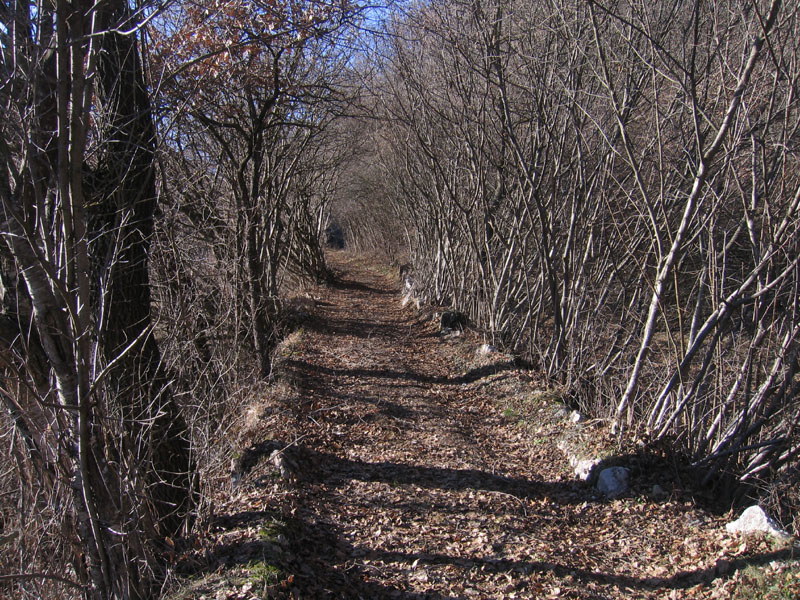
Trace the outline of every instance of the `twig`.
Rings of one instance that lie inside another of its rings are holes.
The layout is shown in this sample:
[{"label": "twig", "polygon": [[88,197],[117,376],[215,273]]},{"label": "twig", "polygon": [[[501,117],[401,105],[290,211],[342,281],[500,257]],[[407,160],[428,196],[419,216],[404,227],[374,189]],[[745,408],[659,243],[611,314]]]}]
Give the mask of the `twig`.
[{"label": "twig", "polygon": [[32,579],[45,579],[57,581],[83,591],[85,586],[61,576],[43,573],[18,573],[16,574],[8,574],[0,575],[0,581],[7,581],[19,579],[27,580]]},{"label": "twig", "polygon": [[323,407],[310,412],[309,415],[316,414],[316,413],[334,410],[341,407],[348,407],[351,405],[350,404],[346,402],[335,406],[327,407]]},{"label": "twig", "polygon": [[513,499],[517,501],[522,506],[523,513],[526,518],[528,515],[525,499],[519,497],[511,493],[505,492],[498,490],[481,489],[477,491],[485,493],[496,494],[508,497]]},{"label": "twig", "polygon": [[[293,441],[278,451],[278,455],[282,455],[287,449],[298,444],[299,442],[310,434],[304,434]],[[310,418],[309,416],[310,419],[316,423],[317,422]]]}]

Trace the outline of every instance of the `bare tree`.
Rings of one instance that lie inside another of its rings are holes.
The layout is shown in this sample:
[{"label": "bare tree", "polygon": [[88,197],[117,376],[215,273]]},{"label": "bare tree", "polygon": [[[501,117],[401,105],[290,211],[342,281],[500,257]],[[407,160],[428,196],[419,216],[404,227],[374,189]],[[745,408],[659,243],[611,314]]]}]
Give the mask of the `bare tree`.
[{"label": "bare tree", "polygon": [[[86,597],[149,598],[163,572],[154,541],[178,532],[189,509],[191,468],[183,423],[163,374],[159,350],[151,334],[148,252],[156,200],[153,169],[154,131],[135,33],[143,14],[131,14],[124,2],[100,4],[4,4],[2,102],[7,116],[0,139],[0,197],[3,213],[3,347],[5,379],[3,402],[21,439],[19,467],[26,463],[41,476],[32,485],[61,508],[62,551],[70,558],[71,575],[45,574],[44,579],[66,581],[82,589]],[[13,582],[21,590],[38,577],[22,572]]]},{"label": "bare tree", "polygon": [[371,120],[374,160],[359,157],[361,173],[379,172],[382,210],[353,230],[389,229],[404,231],[406,248],[428,302],[451,304],[468,313],[487,336],[528,357],[581,408],[657,439],[672,439],[712,476],[724,471],[748,482],[779,471],[797,459],[797,311],[798,179],[796,175],[797,95],[797,8],[778,1],[648,3],[632,0],[607,2],[491,0],[454,3],[433,2],[396,13],[379,54],[375,89],[381,121]]},{"label": "bare tree", "polygon": [[224,179],[232,203],[226,211],[236,247],[237,306],[247,307],[247,328],[263,377],[270,374],[270,354],[276,342],[281,275],[287,266],[298,266],[313,278],[325,277],[327,272],[319,245],[320,212],[312,205],[323,197],[311,191],[311,181],[319,181],[317,173],[301,186],[302,176],[312,170],[304,161],[317,157],[317,136],[323,131],[344,97],[335,84],[336,73],[342,69],[345,58],[335,47],[335,41],[349,34],[360,7],[351,4],[339,8],[311,1],[296,3],[291,10],[268,3],[229,2],[205,11],[188,8],[175,16],[176,30],[154,33],[153,77],[171,106],[165,134],[181,150],[170,157],[206,163],[209,155],[215,160],[215,176]]}]

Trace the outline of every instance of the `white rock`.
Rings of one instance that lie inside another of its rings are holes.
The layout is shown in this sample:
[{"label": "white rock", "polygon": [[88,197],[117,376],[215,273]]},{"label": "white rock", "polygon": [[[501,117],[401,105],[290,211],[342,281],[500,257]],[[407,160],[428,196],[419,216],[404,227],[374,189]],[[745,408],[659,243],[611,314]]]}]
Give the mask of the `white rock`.
[{"label": "white rock", "polygon": [[780,529],[780,526],[772,519],[768,516],[760,506],[755,505],[746,509],[738,519],[726,525],[726,531],[733,533],[741,533],[764,532],[775,537],[784,539],[790,537],[788,533]]},{"label": "white rock", "polygon": [[573,423],[578,423],[582,421],[583,419],[582,415],[577,411],[573,411],[570,415],[569,420]]},{"label": "white rock", "polygon": [[567,441],[562,439],[557,442],[557,446],[566,456],[571,467],[576,477],[583,481],[588,481],[596,465],[602,461],[598,458],[582,458],[573,454]]},{"label": "white rock", "polygon": [[569,413],[568,409],[567,409],[563,407],[557,409],[555,413],[555,417],[558,418],[564,418],[568,417]]},{"label": "white rock", "polygon": [[587,481],[590,477],[594,468],[600,461],[600,459],[583,459],[579,460],[570,460],[576,477],[583,481]]},{"label": "white rock", "polygon": [[489,344],[483,344],[477,349],[476,353],[481,356],[484,356],[490,354],[496,353],[497,349],[493,346]]},{"label": "white rock", "polygon": [[629,490],[629,470],[624,467],[611,467],[602,470],[598,476],[597,490],[609,498],[614,498],[623,494]]}]

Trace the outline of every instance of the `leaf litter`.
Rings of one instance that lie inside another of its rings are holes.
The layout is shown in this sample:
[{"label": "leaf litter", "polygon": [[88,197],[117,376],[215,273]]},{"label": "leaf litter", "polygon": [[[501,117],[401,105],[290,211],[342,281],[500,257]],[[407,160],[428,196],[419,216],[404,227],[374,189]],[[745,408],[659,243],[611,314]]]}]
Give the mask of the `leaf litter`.
[{"label": "leaf litter", "polygon": [[[257,598],[731,598],[744,569],[752,565],[780,570],[793,559],[791,546],[776,547],[768,538],[739,538],[723,529],[730,514],[709,511],[676,481],[665,498],[653,498],[649,487],[662,475],[642,464],[632,490],[621,498],[606,501],[587,483],[576,479],[556,443],[569,425],[552,402],[557,395],[500,353],[474,358],[481,341],[465,336],[439,337],[433,320],[400,305],[393,273],[340,251],[329,256],[343,283],[315,289],[315,319],[292,339],[292,349],[276,363],[276,378],[292,390],[250,423],[246,438],[256,456],[238,486],[219,490],[207,531],[178,565],[178,572],[194,573],[180,598],[250,600]],[[591,444],[597,446],[604,433],[590,425]]]}]

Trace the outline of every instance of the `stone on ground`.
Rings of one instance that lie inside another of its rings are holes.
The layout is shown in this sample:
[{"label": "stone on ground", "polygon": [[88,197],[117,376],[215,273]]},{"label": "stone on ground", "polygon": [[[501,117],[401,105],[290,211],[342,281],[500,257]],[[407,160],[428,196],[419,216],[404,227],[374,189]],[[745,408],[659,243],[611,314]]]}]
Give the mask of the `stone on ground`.
[{"label": "stone on ground", "polygon": [[789,534],[782,530],[777,522],[770,518],[760,506],[755,505],[746,509],[738,519],[726,525],[727,531],[733,533],[744,533],[763,532],[775,537],[784,539],[790,537]]},{"label": "stone on ground", "polygon": [[629,488],[629,470],[624,467],[611,467],[601,470],[598,476],[597,489],[608,498],[615,498],[627,492]]}]

